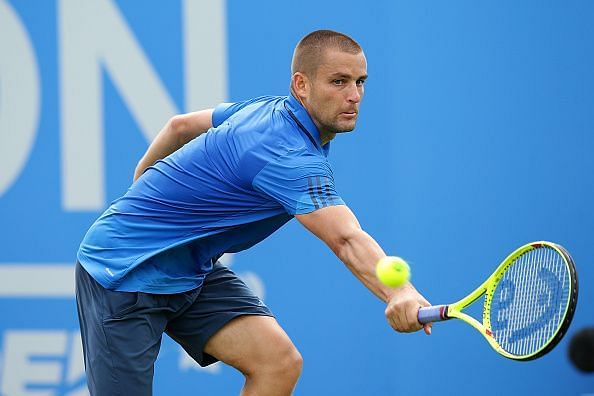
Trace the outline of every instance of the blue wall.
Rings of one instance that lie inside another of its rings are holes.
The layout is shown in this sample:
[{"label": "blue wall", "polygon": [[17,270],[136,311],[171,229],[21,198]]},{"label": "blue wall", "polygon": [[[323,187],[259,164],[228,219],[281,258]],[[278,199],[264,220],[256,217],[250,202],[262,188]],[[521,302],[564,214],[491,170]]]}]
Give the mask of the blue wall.
[{"label": "blue wall", "polygon": [[[568,335],[555,350],[540,360],[524,363],[509,361],[492,352],[480,335],[466,325],[454,322],[435,325],[433,336],[395,334],[385,322],[382,306],[319,241],[293,222],[255,248],[228,258],[230,265],[260,292],[305,357],[304,371],[296,395],[454,394],[556,395],[594,393],[594,377],[580,374],[571,366],[566,353],[569,337],[582,327],[594,325],[593,257],[588,242],[594,233],[594,117],[594,3],[587,1],[414,2],[305,1],[292,5],[274,1],[195,2],[210,12],[222,11],[222,25],[212,26],[212,36],[192,37],[207,48],[213,37],[223,37],[223,45],[200,54],[205,69],[202,83],[188,84],[183,18],[191,2],[108,2],[123,22],[157,78],[172,110],[191,111],[187,88],[206,86],[211,80],[222,81],[223,94],[204,92],[204,98],[239,100],[259,95],[287,93],[291,50],[302,35],[314,29],[329,28],[352,34],[365,48],[370,72],[357,131],[334,140],[332,157],[338,190],[366,228],[390,254],[405,256],[412,264],[414,284],[432,303],[446,303],[463,296],[485,278],[512,249],[531,240],[553,240],[565,246],[574,255],[580,278],[580,302]],[[136,90],[127,95],[108,59],[120,59],[96,50],[102,92],[91,98],[100,103],[99,120],[104,193],[98,205],[71,205],[64,186],[67,124],[75,117],[64,102],[67,81],[77,81],[65,68],[64,37],[79,33],[67,29],[68,15],[85,15],[73,1],[0,1],[0,19],[21,25],[31,46],[38,77],[39,105],[29,110],[38,116],[27,153],[12,173],[13,180],[0,185],[0,332],[0,395],[80,395],[83,383],[75,306],[67,277],[79,242],[87,228],[109,202],[127,190],[136,162],[147,146],[147,133],[156,133],[169,114],[147,97],[138,111],[132,109]],[[156,366],[155,395],[189,394],[236,394],[243,380],[239,374],[222,364],[205,371],[191,364],[172,341],[166,339]],[[0,143],[11,147],[23,127],[19,121],[2,122],[3,110],[22,95],[8,84],[15,64],[32,62],[12,45],[12,38],[0,40]],[[34,288],[26,285],[19,267],[50,275]],[[8,24],[0,23],[0,36],[7,36]],[[227,68],[217,68],[212,58],[223,60]],[[1,161],[19,162],[17,153]],[[93,189],[90,180],[77,188]],[[492,378],[505,379],[492,388]],[[148,113],[164,115],[149,121]],[[88,98],[81,94],[83,110]]]}]

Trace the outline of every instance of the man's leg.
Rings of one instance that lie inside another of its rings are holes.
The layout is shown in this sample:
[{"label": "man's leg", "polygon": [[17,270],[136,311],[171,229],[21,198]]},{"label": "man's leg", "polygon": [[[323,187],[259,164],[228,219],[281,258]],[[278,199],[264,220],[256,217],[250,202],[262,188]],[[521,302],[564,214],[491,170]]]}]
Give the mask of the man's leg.
[{"label": "man's leg", "polygon": [[301,372],[302,364],[301,356],[287,335],[279,325],[274,318],[265,316],[245,315],[232,320],[211,337],[205,346],[204,352],[234,367],[243,373],[246,379],[242,395],[290,395],[293,390]]},{"label": "man's leg", "polygon": [[91,395],[147,396],[152,394],[152,384],[154,369],[154,362],[158,353],[162,336],[167,320],[165,316],[159,313],[158,305],[166,302],[166,297],[137,293],[118,292],[105,289],[100,285],[77,262],[76,269],[76,295],[83,347],[87,384]]},{"label": "man's leg", "polygon": [[210,274],[206,278],[200,290],[187,293],[192,302],[188,308],[171,319],[165,332],[177,342],[203,367],[220,360],[236,368],[245,375],[246,381],[243,395],[290,395],[301,372],[302,362],[301,356],[287,335],[272,316],[271,312],[249,288],[229,269],[217,263]]}]

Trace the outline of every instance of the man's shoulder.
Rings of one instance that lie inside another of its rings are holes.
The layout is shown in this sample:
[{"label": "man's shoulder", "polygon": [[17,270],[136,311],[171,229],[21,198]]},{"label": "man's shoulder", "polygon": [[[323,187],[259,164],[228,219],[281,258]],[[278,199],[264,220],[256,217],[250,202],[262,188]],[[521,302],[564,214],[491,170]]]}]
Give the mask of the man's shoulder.
[{"label": "man's shoulder", "polygon": [[241,162],[240,167],[250,174],[252,179],[265,168],[269,171],[262,173],[268,177],[281,174],[287,177],[301,178],[312,174],[321,175],[332,175],[332,170],[326,158],[308,145],[300,134],[296,133],[291,133],[286,130],[270,131],[262,135],[261,139],[248,150],[243,157]]},{"label": "man's shoulder", "polygon": [[320,175],[326,175],[331,176],[333,172],[331,165],[324,156],[309,147],[305,144],[300,144],[293,147],[285,147],[282,153],[278,153],[274,158],[269,158],[267,165],[267,169],[274,169],[287,175],[292,175],[297,178],[301,178],[311,174]]},{"label": "man's shoulder", "polygon": [[236,118],[229,119],[229,127],[235,131],[237,135],[253,143],[252,150],[263,150],[262,155],[269,155],[273,158],[290,153],[294,155],[306,155],[310,148],[300,132],[298,127],[291,118],[287,111],[285,104],[287,97],[277,96],[275,97],[262,97],[261,101],[256,101],[251,105],[238,112]]},{"label": "man's shoulder", "polygon": [[243,101],[233,103],[228,105],[234,106],[237,111],[232,115],[239,116],[249,114],[256,112],[269,112],[274,111],[278,109],[284,108],[284,103],[288,97],[284,96],[273,96],[268,95],[264,96],[260,96],[250,99]]},{"label": "man's shoulder", "polygon": [[280,96],[262,96],[245,101],[228,104],[223,104],[219,105],[217,114],[224,114],[224,121],[220,123],[220,127],[227,128],[239,131],[247,130],[256,131],[273,131],[271,130],[286,128],[288,124],[288,117],[285,113],[285,105],[286,97]]},{"label": "man's shoulder", "polygon": [[214,108],[212,119],[214,128],[224,125],[244,125],[247,123],[252,123],[257,119],[257,115],[263,113],[268,113],[274,110],[275,107],[281,106],[281,104],[288,97],[284,96],[258,96],[250,99],[232,102],[225,102],[221,103]]}]

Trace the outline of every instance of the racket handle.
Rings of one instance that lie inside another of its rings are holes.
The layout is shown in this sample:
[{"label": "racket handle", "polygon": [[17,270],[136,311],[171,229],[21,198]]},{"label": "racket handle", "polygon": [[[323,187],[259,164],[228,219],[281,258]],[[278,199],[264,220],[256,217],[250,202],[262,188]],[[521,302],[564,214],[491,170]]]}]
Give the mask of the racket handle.
[{"label": "racket handle", "polygon": [[420,308],[418,314],[418,319],[419,323],[424,324],[432,322],[444,321],[450,318],[447,315],[447,305],[439,305],[435,306],[424,307]]}]

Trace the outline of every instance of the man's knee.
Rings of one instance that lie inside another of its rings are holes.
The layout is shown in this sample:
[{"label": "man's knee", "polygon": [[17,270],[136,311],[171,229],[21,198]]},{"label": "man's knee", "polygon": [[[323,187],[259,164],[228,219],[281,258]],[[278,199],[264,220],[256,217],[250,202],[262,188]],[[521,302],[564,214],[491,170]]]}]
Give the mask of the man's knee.
[{"label": "man's knee", "polygon": [[245,315],[234,319],[228,323],[220,330],[211,337],[205,346],[204,351],[209,354],[241,371],[250,380],[248,384],[259,384],[275,386],[280,385],[287,389],[296,383],[302,368],[302,359],[301,355],[288,336],[273,317]]},{"label": "man's knee", "polygon": [[291,343],[289,348],[280,358],[279,362],[277,363],[280,371],[289,377],[295,378],[295,380],[300,376],[302,369],[303,364],[303,360],[302,356],[295,346]]},{"label": "man's knee", "polygon": [[301,373],[303,363],[303,359],[300,353],[294,345],[288,338],[270,343],[268,348],[261,354],[260,359],[250,366],[249,370],[244,374],[249,375],[262,375],[279,376],[287,379],[296,381]]}]

